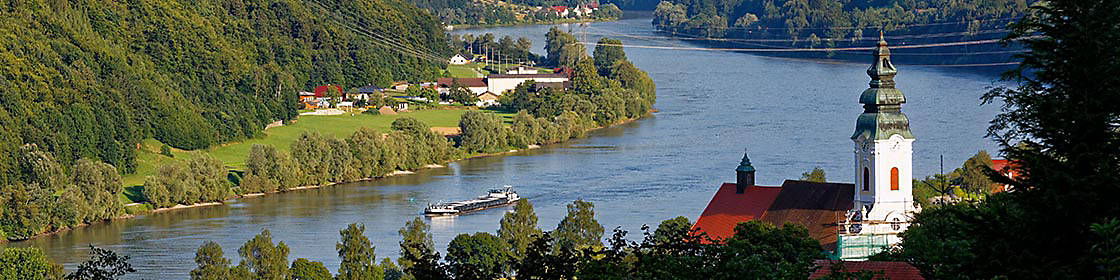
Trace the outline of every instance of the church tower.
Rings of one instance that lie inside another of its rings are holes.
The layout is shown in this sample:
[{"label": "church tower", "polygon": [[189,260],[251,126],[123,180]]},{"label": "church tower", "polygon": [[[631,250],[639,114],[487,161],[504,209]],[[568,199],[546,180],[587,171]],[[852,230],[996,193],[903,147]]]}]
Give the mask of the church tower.
[{"label": "church tower", "polygon": [[906,102],[903,93],[895,87],[894,76],[898,73],[891,62],[890,53],[886,42],[880,33],[880,39],[873,51],[874,60],[867,72],[871,79],[869,86],[860,96],[859,101],[864,106],[864,111],[857,119],[855,133],[850,137],[854,142],[855,176],[855,188],[853,206],[853,214],[863,221],[862,231],[866,234],[885,234],[892,235],[905,230],[910,217],[915,210],[912,194],[912,143],[916,140],[911,133],[907,116],[901,112],[901,105]]}]

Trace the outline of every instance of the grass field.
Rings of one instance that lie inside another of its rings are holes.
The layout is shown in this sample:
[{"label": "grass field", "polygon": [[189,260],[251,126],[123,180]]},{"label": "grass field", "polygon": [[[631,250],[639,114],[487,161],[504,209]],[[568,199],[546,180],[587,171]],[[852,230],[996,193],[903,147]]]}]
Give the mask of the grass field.
[{"label": "grass field", "polygon": [[478,78],[485,77],[478,70],[478,64],[471,63],[464,65],[449,65],[447,69],[451,77],[456,78]]},{"label": "grass field", "polygon": [[326,136],[341,138],[347,137],[359,128],[367,127],[380,131],[388,131],[392,122],[399,117],[413,117],[433,127],[458,127],[459,118],[467,110],[459,109],[436,109],[402,113],[395,115],[348,114],[333,116],[301,116],[294,123],[264,131],[265,137],[227,143],[204,150],[188,151],[172,149],[173,158],[158,153],[163,144],[153,139],[145,139],[137,156],[137,172],[122,177],[122,183],[127,187],[121,201],[131,202],[140,201],[139,188],[134,187],[142,184],[146,177],[155,173],[160,166],[176,162],[186,161],[204,154],[208,154],[222,161],[226,166],[236,169],[243,167],[245,159],[251,146],[255,144],[273,145],[280,151],[287,152],[291,143],[304,132],[317,132]]},{"label": "grass field", "polygon": [[[461,117],[468,109],[441,107],[443,108],[400,113],[395,115],[348,114],[332,116],[317,116],[311,115],[301,116],[291,124],[266,130],[263,137],[227,143],[204,150],[187,151],[171,148],[173,158],[159,153],[162,143],[153,139],[144,140],[136,158],[137,167],[136,172],[122,177],[122,182],[126,187],[120,198],[123,203],[142,202],[141,187],[146,177],[156,173],[159,167],[168,164],[186,161],[204,154],[208,154],[220,160],[228,167],[234,169],[242,169],[250,147],[254,144],[274,145],[281,152],[287,152],[292,142],[305,132],[317,132],[329,137],[346,138],[362,126],[385,132],[390,130],[391,123],[396,119],[402,117],[416,118],[432,127],[457,127]],[[512,123],[513,113],[494,111],[490,111],[501,117],[508,125]]]}]

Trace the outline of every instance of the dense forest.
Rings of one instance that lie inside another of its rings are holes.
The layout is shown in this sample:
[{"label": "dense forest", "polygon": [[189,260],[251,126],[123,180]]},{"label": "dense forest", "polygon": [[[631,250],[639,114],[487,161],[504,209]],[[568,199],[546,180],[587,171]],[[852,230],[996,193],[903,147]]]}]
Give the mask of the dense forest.
[{"label": "dense forest", "polygon": [[[135,172],[137,148],[142,139],[153,138],[179,149],[200,149],[228,141],[259,136],[267,123],[292,120],[296,113],[296,93],[324,83],[349,85],[386,84],[398,79],[435,79],[444,62],[435,57],[409,54],[437,54],[443,58],[449,52],[445,35],[436,20],[425,11],[395,0],[364,0],[339,3],[278,0],[244,1],[240,0],[194,1],[155,0],[151,1],[3,1],[0,12],[7,20],[0,22],[0,30],[7,38],[0,46],[0,92],[0,233],[0,237],[18,240],[80,224],[95,222],[123,215],[120,175]],[[165,202],[221,201],[230,195],[224,166],[213,158],[199,158],[181,166],[164,167],[150,183],[181,192],[167,192]],[[395,34],[389,39],[373,39],[376,34]],[[399,51],[406,45],[409,53]]]},{"label": "dense forest", "polygon": [[[152,137],[179,149],[198,149],[227,141],[258,136],[267,123],[294,118],[296,111],[296,92],[324,83],[350,85],[387,84],[394,80],[437,77],[441,62],[400,53],[402,45],[422,53],[447,54],[446,39],[437,21],[426,12],[396,0],[377,0],[308,2],[287,0],[210,0],[204,1],[146,0],[134,1],[4,1],[0,13],[6,20],[0,23],[0,30],[7,38],[0,46],[0,64],[5,65],[0,78],[0,186],[23,181],[26,169],[18,164],[17,150],[24,144],[34,144],[52,155],[66,169],[79,159],[88,158],[109,163],[125,174],[135,169],[135,148],[141,139]],[[355,30],[378,34],[392,34],[391,42],[359,34]]]},{"label": "dense forest", "polygon": [[[866,47],[878,39],[879,31],[883,31],[888,41],[895,45],[981,41],[1001,38],[1007,35],[1006,25],[1023,16],[1034,0],[968,0],[964,1],[862,0],[829,1],[799,0],[760,1],[756,0],[669,0],[657,4],[652,23],[656,29],[675,35],[725,47],[744,48],[791,48]],[[1008,50],[993,42],[942,47],[908,49],[908,53],[923,52],[971,52]],[[1011,54],[993,55],[986,58],[1001,62],[1009,59]],[[904,62],[923,58],[906,56],[905,51],[900,59]],[[933,60],[947,60],[934,55]],[[718,38],[722,40],[704,40],[708,38]]]}]

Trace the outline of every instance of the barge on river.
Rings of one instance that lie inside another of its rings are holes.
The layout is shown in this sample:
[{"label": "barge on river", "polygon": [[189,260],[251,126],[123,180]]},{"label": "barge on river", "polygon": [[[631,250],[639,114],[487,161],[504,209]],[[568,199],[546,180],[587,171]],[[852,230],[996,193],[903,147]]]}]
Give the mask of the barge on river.
[{"label": "barge on river", "polygon": [[517,193],[513,191],[512,186],[504,186],[503,188],[490,190],[486,195],[480,196],[475,199],[455,202],[433,204],[429,204],[425,211],[425,215],[430,216],[459,215],[459,214],[512,204],[516,202],[520,199]]}]

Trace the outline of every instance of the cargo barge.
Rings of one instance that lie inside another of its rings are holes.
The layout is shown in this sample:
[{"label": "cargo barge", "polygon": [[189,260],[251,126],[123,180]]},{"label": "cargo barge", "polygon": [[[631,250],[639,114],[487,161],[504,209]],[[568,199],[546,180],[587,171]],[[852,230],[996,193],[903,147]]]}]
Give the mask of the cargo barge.
[{"label": "cargo barge", "polygon": [[516,202],[520,199],[517,193],[513,191],[512,186],[504,186],[503,188],[490,190],[486,195],[480,196],[475,199],[445,203],[429,204],[424,213],[428,216],[436,216],[455,215],[497,207],[512,204]]}]

